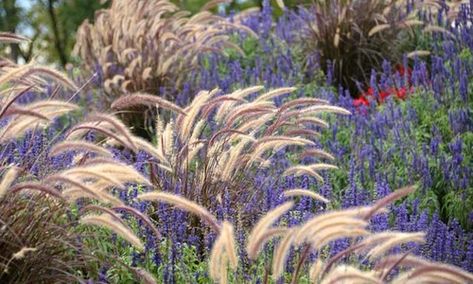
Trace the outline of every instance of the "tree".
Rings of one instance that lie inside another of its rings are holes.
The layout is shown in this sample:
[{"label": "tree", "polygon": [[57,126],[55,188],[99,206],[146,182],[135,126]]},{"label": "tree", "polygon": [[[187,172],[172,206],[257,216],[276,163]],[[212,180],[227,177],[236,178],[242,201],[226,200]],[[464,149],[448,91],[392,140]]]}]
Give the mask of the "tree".
[{"label": "tree", "polygon": [[[17,5],[16,0],[4,0],[0,2],[0,31],[4,31],[12,33],[17,33],[17,28],[21,20],[21,9]],[[20,55],[20,50],[17,44],[10,44],[10,49],[9,56],[12,61],[17,62]]]},{"label": "tree", "polygon": [[86,19],[93,20],[95,12],[99,9],[105,7],[106,3],[102,4],[103,1],[97,0],[65,0],[61,1],[55,0],[36,0],[28,12],[28,18],[31,19],[30,27],[37,32],[39,38],[35,47],[36,51],[43,56],[46,61],[51,62],[59,62],[60,66],[64,66],[71,61],[70,54],[75,41],[75,33],[79,25]]}]

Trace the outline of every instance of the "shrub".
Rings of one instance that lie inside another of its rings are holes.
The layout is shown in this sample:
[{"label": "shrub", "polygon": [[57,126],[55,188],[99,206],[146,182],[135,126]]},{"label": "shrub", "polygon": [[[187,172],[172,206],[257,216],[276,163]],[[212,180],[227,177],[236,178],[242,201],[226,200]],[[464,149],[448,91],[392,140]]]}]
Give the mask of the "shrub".
[{"label": "shrub", "polygon": [[51,198],[45,193],[26,195],[19,194],[9,194],[0,200],[0,282],[5,283],[40,283],[63,282],[77,282],[76,273],[84,269],[93,258],[84,252],[80,253],[80,243],[77,234],[69,229],[74,227],[74,222],[66,217],[67,206]]},{"label": "shrub", "polygon": [[[90,166],[83,157],[75,158],[82,164],[74,164],[69,168],[63,169],[59,172],[46,172],[44,177],[39,180],[27,169],[23,169],[7,162],[8,156],[0,160],[2,177],[0,185],[0,280],[4,283],[40,283],[63,282],[81,282],[80,276],[94,275],[91,267],[96,259],[89,251],[97,248],[92,245],[84,246],[80,238],[87,237],[78,230],[79,223],[74,213],[75,201],[80,198],[98,196],[113,203],[115,199],[104,192],[112,182],[114,186],[123,188],[123,183],[139,180],[141,176],[130,168],[113,161],[101,161],[100,170],[94,165]],[[57,118],[77,108],[74,104],[52,99],[34,100],[34,92],[42,92],[46,81],[42,77],[50,78],[74,90],[78,89],[73,82],[58,71],[29,63],[21,67],[8,62],[0,68],[0,84],[1,88],[0,103],[0,142],[4,145],[21,137],[26,133],[35,133],[29,136],[35,139],[39,130],[46,127]],[[78,144],[57,144],[51,150],[50,155],[58,155],[72,150],[78,152],[85,150],[105,154],[107,150],[86,142]],[[17,42],[26,39],[10,34],[0,32],[0,41]],[[80,219],[80,223],[89,224],[97,223],[109,215],[105,215],[99,219],[88,216]],[[123,238],[128,238],[126,225],[117,226],[113,224],[115,230],[120,227]],[[94,177],[103,179],[100,184],[100,193],[94,186]],[[18,103],[22,96],[28,96],[27,103]],[[114,203],[123,210],[132,210],[120,203]],[[117,178],[107,177],[107,174],[117,174]],[[80,131],[75,127],[69,134]],[[110,216],[120,219],[117,215],[110,212]],[[87,171],[90,167],[96,170],[93,172]],[[104,227],[111,226],[105,221]]]},{"label": "shrub", "polygon": [[334,83],[350,90],[352,96],[356,96],[360,90],[356,83],[369,84],[371,70],[380,68],[384,60],[398,64],[402,63],[403,52],[410,51],[416,48],[416,35],[421,28],[426,31],[441,31],[448,33],[445,29],[423,22],[417,17],[417,13],[423,9],[423,4],[416,1],[412,4],[405,1],[350,0],[346,1],[315,1],[305,13],[305,26],[300,41],[304,46],[308,55],[318,54],[321,66],[327,75],[331,77]]},{"label": "shrub", "polygon": [[[97,12],[94,24],[90,24],[87,20],[80,27],[77,34],[77,41],[74,51],[83,61],[85,68],[92,73],[97,72],[103,84],[105,94],[97,99],[108,107],[111,102],[123,94],[135,92],[145,92],[174,100],[175,90],[179,88],[185,80],[188,73],[196,67],[199,55],[208,52],[223,52],[226,47],[241,51],[238,47],[229,40],[228,31],[236,28],[241,29],[253,34],[252,30],[228,22],[221,18],[206,11],[201,12],[190,17],[188,12],[179,10],[177,6],[166,0],[148,2],[136,0],[114,0],[110,8]],[[143,114],[142,109],[134,116],[128,116],[129,123],[142,130],[143,126]]]},{"label": "shrub", "polygon": [[[294,157],[294,164],[268,170],[275,175],[309,175],[323,182],[319,171],[337,167],[322,161],[329,161],[332,157],[320,149],[316,149],[313,140],[320,134],[316,131],[328,126],[323,120],[316,117],[323,113],[350,114],[345,109],[329,105],[327,101],[314,98],[287,99],[281,106],[275,106],[274,98],[281,98],[295,90],[295,88],[278,88],[262,94],[257,94],[263,89],[262,85],[239,90],[227,95],[219,95],[219,90],[201,91],[189,105],[183,109],[163,99],[140,93],[122,97],[111,104],[114,109],[121,110],[140,105],[157,105],[163,115],[165,111],[176,113],[177,118],[165,119],[162,115],[157,117],[156,147],[148,146],[141,148],[156,160],[153,170],[150,174],[158,188],[168,191],[178,188],[186,197],[199,202],[209,208],[215,209],[217,196],[228,200],[233,208],[240,212],[239,208],[254,198],[258,198],[258,185],[254,183],[256,175],[271,165],[273,157],[282,149],[290,148]],[[301,158],[308,155],[320,159],[320,163],[299,165]]]},{"label": "shrub", "polygon": [[[77,235],[68,230],[70,221],[65,215],[67,211],[63,203],[50,198],[47,191],[41,192],[42,187],[38,186],[39,193],[23,194],[16,192],[25,189],[18,185],[12,185],[25,178],[19,169],[12,165],[4,165],[5,161],[0,161],[3,166],[2,171],[3,175],[0,184],[0,282],[5,283],[46,283],[56,281],[68,282],[77,280],[74,275],[78,269],[83,268],[86,254],[74,255],[78,249]],[[76,108],[75,105],[54,100],[34,102],[24,105],[18,104],[17,100],[31,90],[38,90],[44,76],[52,78],[70,88],[76,89],[75,84],[58,72],[51,69],[29,64],[21,67],[7,61],[2,61],[6,63],[0,67],[0,118],[2,125],[0,132],[0,142],[16,139],[28,131],[42,127],[55,118]],[[0,33],[0,42],[12,42],[17,43],[27,39],[7,33]]]}]

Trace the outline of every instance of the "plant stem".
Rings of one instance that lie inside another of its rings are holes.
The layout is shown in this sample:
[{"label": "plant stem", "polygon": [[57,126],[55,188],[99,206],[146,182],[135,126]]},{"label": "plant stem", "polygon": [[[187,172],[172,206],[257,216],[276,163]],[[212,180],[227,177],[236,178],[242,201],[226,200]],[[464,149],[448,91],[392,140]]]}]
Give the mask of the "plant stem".
[{"label": "plant stem", "polygon": [[309,254],[311,246],[312,245],[306,244],[304,248],[302,253],[295,270],[293,273],[293,278],[292,276],[291,284],[296,284],[297,282],[300,270],[303,264],[307,258]]}]

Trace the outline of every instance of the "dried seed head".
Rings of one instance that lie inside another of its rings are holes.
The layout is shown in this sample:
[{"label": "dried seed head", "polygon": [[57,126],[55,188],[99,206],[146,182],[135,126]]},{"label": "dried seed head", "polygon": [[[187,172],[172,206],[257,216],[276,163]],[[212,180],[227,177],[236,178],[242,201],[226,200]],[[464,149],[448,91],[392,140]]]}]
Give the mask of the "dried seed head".
[{"label": "dried seed head", "polygon": [[131,230],[131,229],[122,224],[123,223],[118,222],[108,214],[103,214],[101,215],[88,215],[81,218],[80,222],[87,225],[94,225],[107,228],[114,232],[129,242],[141,251],[145,248],[140,240]]},{"label": "dried seed head", "polygon": [[248,242],[246,250],[247,254],[250,259],[255,259],[264,244],[261,241],[267,232],[274,222],[293,207],[294,203],[292,202],[286,202],[281,205],[273,209],[263,216],[253,228],[248,238]]}]

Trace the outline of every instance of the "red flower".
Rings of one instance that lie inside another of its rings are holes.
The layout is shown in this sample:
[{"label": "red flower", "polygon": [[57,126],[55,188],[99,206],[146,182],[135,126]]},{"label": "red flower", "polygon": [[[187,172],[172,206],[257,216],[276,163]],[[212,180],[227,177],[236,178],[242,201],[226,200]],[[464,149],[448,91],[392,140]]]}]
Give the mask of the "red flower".
[{"label": "red flower", "polygon": [[371,87],[369,87],[367,91],[368,92],[363,93],[363,95],[369,96],[373,96],[374,94],[374,89]]},{"label": "red flower", "polygon": [[404,100],[406,98],[407,92],[406,88],[404,87],[402,87],[396,90],[396,96],[400,99]]},{"label": "red flower", "polygon": [[380,102],[382,103],[383,101],[393,93],[393,89],[391,88],[386,89],[388,90],[381,90],[379,93]]},{"label": "red flower", "polygon": [[[400,76],[404,76],[406,73],[406,69],[403,65],[399,64],[397,64],[395,68],[398,73],[399,71]],[[412,70],[409,66],[407,69],[407,75],[410,81],[410,79],[412,74]]]},{"label": "red flower", "polygon": [[[399,88],[395,87],[390,87],[379,91],[378,103],[383,103],[389,96],[394,95],[398,98],[402,100],[406,98],[409,93],[413,92],[413,88],[411,85],[411,81],[412,69],[408,67],[406,69],[402,64],[397,64],[395,67],[396,72],[398,72],[402,76],[407,76],[407,80],[406,84],[411,87],[404,86]],[[356,99],[353,101],[353,105],[357,107],[363,105],[367,106],[370,104],[367,98],[374,95],[374,91],[373,87],[368,87],[368,89],[364,92]]]},{"label": "red flower", "polygon": [[356,107],[358,107],[362,105],[367,106],[369,106],[370,103],[369,102],[365,96],[361,96],[357,98],[358,99],[353,100],[353,105]]}]

